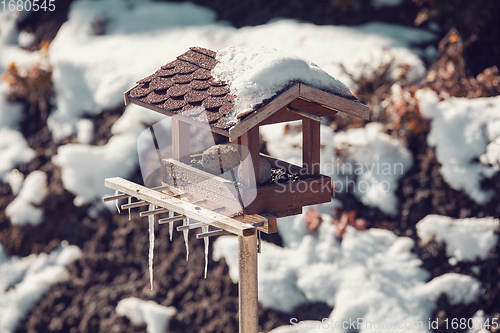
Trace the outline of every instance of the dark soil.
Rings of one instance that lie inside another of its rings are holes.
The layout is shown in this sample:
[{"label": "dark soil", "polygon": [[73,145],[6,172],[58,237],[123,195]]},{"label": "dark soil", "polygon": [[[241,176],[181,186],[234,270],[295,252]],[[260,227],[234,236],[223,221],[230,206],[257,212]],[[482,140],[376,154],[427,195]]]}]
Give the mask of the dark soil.
[{"label": "dark soil", "polygon": [[[230,279],[224,259],[218,262],[209,261],[208,279],[203,279],[204,257],[203,242],[190,235],[190,259],[186,263],[184,242],[181,234],[175,232],[173,242],[168,241],[168,227],[157,226],[155,231],[154,290],[150,291],[147,262],[148,248],[147,222],[134,211],[130,222],[126,213],[119,215],[102,209],[96,216],[88,214],[88,206],[76,207],[73,203],[74,196],[62,187],[61,170],[50,161],[59,144],[74,142],[74,137],[59,143],[54,143],[44,121],[40,119],[27,118],[21,125],[23,134],[38,156],[33,162],[17,167],[25,175],[37,169],[48,173],[49,194],[42,204],[45,212],[44,221],[40,226],[13,227],[5,214],[5,208],[14,198],[8,185],[0,184],[0,241],[10,255],[24,256],[51,251],[63,241],[79,246],[83,252],[82,258],[68,266],[69,280],[54,284],[18,327],[17,332],[145,332],[145,326],[132,325],[127,319],[116,314],[115,308],[119,300],[134,296],[168,306],[174,306],[178,311],[170,326],[170,332],[238,332],[238,288]],[[401,180],[397,194],[400,202],[402,214],[394,218],[388,217],[379,210],[365,207],[349,194],[341,197],[346,210],[356,210],[359,217],[365,217],[371,227],[387,227],[399,234],[416,238],[415,224],[427,214],[434,213],[458,218],[492,216],[500,218],[500,175],[484,185],[497,191],[495,198],[485,206],[477,205],[463,193],[451,189],[442,179],[433,149],[426,145],[426,133],[407,137],[408,145],[414,156],[414,166]],[[211,1],[197,0],[196,3],[207,5],[217,10],[219,19],[231,21],[235,26],[263,24],[275,17],[291,17],[319,24],[358,24],[377,19],[404,25],[416,12],[411,8],[402,8],[355,12],[351,9],[340,10],[328,5],[334,1],[324,0],[314,3],[300,0],[288,1],[281,0],[242,2]],[[451,306],[446,298],[440,298],[433,316],[437,318],[469,318],[477,309],[484,309],[489,314],[499,316],[500,292],[500,244],[485,262],[450,266],[442,245],[432,242],[424,245],[417,242],[415,250],[432,278],[447,272],[457,272],[474,276],[481,281],[485,293],[477,303],[467,306]],[[71,1],[57,2],[57,13],[46,16],[40,13],[27,15],[19,25],[22,29],[35,32],[37,37],[33,49],[38,48],[42,40],[52,40],[63,22],[67,19],[67,11]],[[319,320],[328,316],[331,310],[325,303],[299,305],[291,314],[259,308],[260,331],[268,331],[275,327],[288,324],[291,318]],[[498,29],[492,28],[489,33],[482,35],[466,50],[467,60],[472,73],[498,63]],[[90,118],[95,123],[96,135],[93,144],[102,145],[109,140],[111,126],[124,109],[118,108]],[[280,245],[282,240],[275,234],[263,238]],[[138,170],[128,179],[141,183],[141,177]],[[471,266],[478,264],[481,272],[475,275]]]}]

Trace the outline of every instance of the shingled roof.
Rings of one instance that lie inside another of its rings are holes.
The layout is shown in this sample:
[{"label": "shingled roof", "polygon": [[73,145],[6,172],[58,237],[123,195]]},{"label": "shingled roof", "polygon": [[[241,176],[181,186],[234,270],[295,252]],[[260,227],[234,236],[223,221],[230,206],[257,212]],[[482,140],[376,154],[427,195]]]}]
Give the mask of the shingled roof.
[{"label": "shingled roof", "polygon": [[182,113],[183,116],[193,118],[202,122],[207,120],[211,126],[224,130],[235,124],[227,123],[224,116],[234,108],[233,100],[236,97],[230,94],[229,86],[223,82],[218,82],[211,76],[211,71],[217,63],[216,52],[201,47],[191,47],[190,50],[179,56],[173,61],[168,63],[149,76],[137,81],[137,85],[125,93],[125,98],[134,103],[145,106],[154,106],[155,110],[171,115]]},{"label": "shingled roof", "polygon": [[[255,106],[253,110],[239,114],[236,120],[224,117],[235,108],[234,100],[237,97],[230,93],[230,86],[225,82],[218,81],[212,76],[211,72],[217,64],[216,52],[200,47],[190,47],[189,51],[179,56],[174,60],[164,65],[154,73],[138,81],[136,86],[125,92],[125,104],[133,103],[170,116],[181,115],[183,119],[188,120],[192,123],[209,123],[210,127],[217,132],[229,136],[231,128],[241,123],[253,113],[258,112],[260,107],[270,102],[274,99],[264,101],[259,105]],[[306,87],[314,90],[311,96],[299,96],[299,85],[296,81],[283,91],[277,93],[275,98],[291,87],[296,87],[296,94],[289,94],[288,99],[284,99],[279,108],[283,107],[296,98],[302,98],[325,108],[349,113],[367,119],[369,110],[363,105],[359,103],[351,96],[333,96],[343,100],[341,104],[346,102],[355,103],[354,107],[349,103],[350,110],[344,110],[345,105],[337,108],[324,101],[314,88]],[[319,101],[314,100],[319,96]],[[325,94],[330,94],[325,92],[319,92]],[[323,117],[324,113],[318,115]]]}]

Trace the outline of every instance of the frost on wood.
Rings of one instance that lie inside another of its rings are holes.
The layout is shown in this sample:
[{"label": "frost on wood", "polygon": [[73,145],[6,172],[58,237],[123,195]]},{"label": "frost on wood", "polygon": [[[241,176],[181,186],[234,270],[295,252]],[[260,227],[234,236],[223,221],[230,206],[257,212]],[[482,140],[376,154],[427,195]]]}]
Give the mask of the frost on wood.
[{"label": "frost on wood", "polygon": [[[209,242],[209,237],[204,237],[205,253],[205,264],[204,273],[204,277],[206,280],[208,265],[208,260]],[[209,229],[208,225],[205,225],[201,227],[203,233],[205,233],[209,231]]]},{"label": "frost on wood", "polygon": [[[153,266],[154,244],[154,215],[150,215],[149,217],[148,215],[149,229],[149,261],[149,265],[150,285],[152,291],[153,289]],[[149,206],[149,211],[154,210],[155,205],[151,204]]]},{"label": "frost on wood", "polygon": [[[189,251],[188,240],[189,230],[187,229],[188,230],[183,230],[183,233],[186,250],[186,261],[188,261],[189,257]],[[189,218],[183,220],[183,224],[184,226],[189,225]]]}]

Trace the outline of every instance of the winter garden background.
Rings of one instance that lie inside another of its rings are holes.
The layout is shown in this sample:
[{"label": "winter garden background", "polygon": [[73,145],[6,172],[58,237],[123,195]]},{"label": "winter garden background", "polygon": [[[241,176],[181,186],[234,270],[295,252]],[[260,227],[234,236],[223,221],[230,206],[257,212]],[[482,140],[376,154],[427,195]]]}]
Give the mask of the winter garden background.
[{"label": "winter garden background", "polygon": [[[330,203],[304,209],[303,215],[278,220],[278,234],[265,237],[259,260],[259,321],[261,332],[500,332],[500,204],[500,79],[497,67],[500,57],[499,6],[496,1],[373,0],[269,1],[206,1],[184,2],[105,0],[55,1],[55,11],[12,11],[0,6],[0,197],[0,332],[237,332],[237,243],[235,237],[221,236],[210,244],[207,276],[204,280],[204,243],[189,235],[189,262],[182,234],[176,232],[170,242],[168,228],[156,227],[153,290],[148,275],[148,228],[145,220],[101,203],[102,197],[111,193],[104,185],[104,178],[118,176],[142,183],[136,139],[146,129],[165,117],[133,105],[123,106],[123,91],[194,45],[216,50],[232,45],[271,48],[307,59],[347,85],[373,111],[370,123],[341,115],[322,121],[322,172],[332,177],[336,192]],[[262,151],[292,163],[301,164],[301,123],[270,125],[262,129]]]}]

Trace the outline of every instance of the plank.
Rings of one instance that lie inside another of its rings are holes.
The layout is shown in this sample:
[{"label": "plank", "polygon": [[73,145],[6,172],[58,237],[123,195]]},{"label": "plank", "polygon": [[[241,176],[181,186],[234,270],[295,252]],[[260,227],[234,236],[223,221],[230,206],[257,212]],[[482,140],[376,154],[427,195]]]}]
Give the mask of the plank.
[{"label": "plank", "polygon": [[308,175],[316,176],[320,174],[320,129],[321,123],[315,120],[309,119],[302,119],[302,128],[303,132],[302,139],[302,149],[303,167],[306,171]]},{"label": "plank", "polygon": [[[320,176],[296,182],[281,184],[273,184],[262,186],[257,189],[257,195],[255,200],[244,209],[244,214],[259,214],[263,212],[269,213],[275,216],[279,215],[278,212],[293,209],[297,209],[304,206],[322,203],[330,201],[332,193],[331,178],[326,176]],[[242,189],[241,193],[243,198],[248,195],[255,195],[251,192],[247,192],[249,189]]]},{"label": "plank", "polygon": [[172,155],[173,159],[177,160],[184,163],[190,163],[190,125],[176,117],[172,117]]},{"label": "plank", "polygon": [[247,223],[251,225],[262,222],[264,223],[262,227],[257,227],[257,229],[267,234],[277,233],[277,217],[273,215],[265,213],[260,214],[252,214],[254,215],[245,214],[233,217],[233,219],[237,220],[243,223]]},{"label": "plank", "polygon": [[331,108],[335,110],[359,117],[366,120],[369,120],[370,116],[369,108],[365,105],[356,101],[351,100],[314,88],[301,83],[299,91],[299,96],[304,99],[312,101]]},{"label": "plank", "polygon": [[173,211],[181,215],[185,215],[189,217],[197,220],[228,231],[234,234],[246,237],[255,234],[256,229],[252,226],[223,215],[193,204],[170,196],[164,193],[150,189],[119,177],[105,179],[105,186],[107,187],[135,197],[139,199]]},{"label": "plank", "polygon": [[307,119],[313,120],[317,122],[321,123],[322,119],[321,117],[314,115],[310,113],[306,112],[300,110],[289,106],[288,109],[288,110],[301,116],[304,118],[309,118]]},{"label": "plank", "polygon": [[319,117],[328,116],[333,116],[338,112],[333,109],[314,102],[313,101],[302,99],[300,97],[293,101],[289,105],[290,107],[296,109],[306,112]]},{"label": "plank", "polygon": [[164,159],[162,162],[162,182],[176,188],[184,193],[191,194],[199,198],[206,199],[224,206],[234,214],[242,212],[243,207],[238,198],[237,188],[233,182],[190,166],[172,159]]},{"label": "plank", "polygon": [[260,146],[259,129],[257,125],[256,127],[252,128],[246,132],[241,136],[241,146],[247,148],[246,157],[244,152],[242,155],[242,161],[241,165],[242,171],[242,182],[244,186],[253,188],[254,184],[258,186],[260,182],[260,175],[259,171],[260,167],[260,158],[259,154]]},{"label": "plank", "polygon": [[288,110],[288,106],[286,106],[281,109],[258,124],[258,126],[262,126],[266,125],[292,121],[301,120],[303,119],[303,117],[295,113]]},{"label": "plank", "polygon": [[258,308],[258,286],[257,243],[257,236],[256,234],[249,237],[238,237],[238,261],[239,281],[238,285],[239,295],[239,333],[254,333],[258,332],[258,316],[257,312]]},{"label": "plank", "polygon": [[267,104],[262,107],[252,114],[248,116],[236,125],[229,129],[229,137],[230,141],[234,141],[238,137],[242,136],[246,132],[260,123],[267,118],[281,109],[299,96],[299,84],[296,84],[281,94],[276,97],[271,101]]}]

